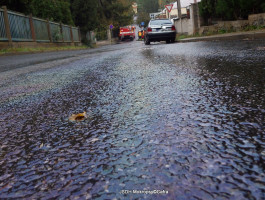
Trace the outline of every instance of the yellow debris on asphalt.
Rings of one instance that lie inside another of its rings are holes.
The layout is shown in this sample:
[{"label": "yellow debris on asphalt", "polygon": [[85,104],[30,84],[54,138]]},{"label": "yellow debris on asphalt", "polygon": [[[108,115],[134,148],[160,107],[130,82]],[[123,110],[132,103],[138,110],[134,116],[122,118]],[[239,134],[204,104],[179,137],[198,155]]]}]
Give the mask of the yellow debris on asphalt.
[{"label": "yellow debris on asphalt", "polygon": [[86,112],[82,112],[84,113],[72,114],[69,118],[69,120],[72,121],[82,121],[86,119],[87,117],[87,116]]}]

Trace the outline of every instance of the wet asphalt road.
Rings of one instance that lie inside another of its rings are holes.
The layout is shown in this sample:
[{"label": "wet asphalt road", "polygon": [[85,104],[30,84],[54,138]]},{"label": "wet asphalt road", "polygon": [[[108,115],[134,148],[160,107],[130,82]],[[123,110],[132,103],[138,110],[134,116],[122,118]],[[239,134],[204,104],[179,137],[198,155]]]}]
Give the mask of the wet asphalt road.
[{"label": "wet asphalt road", "polygon": [[[230,41],[228,42],[209,42],[165,44],[159,43],[144,46],[142,42],[128,42],[121,45],[121,50],[112,49],[111,51],[89,53],[54,61],[3,71],[0,76],[0,199],[176,199],[180,200],[205,199],[265,199],[265,193],[265,84],[265,41]],[[71,114],[87,111],[89,117],[82,122],[71,122],[67,119]],[[165,190],[166,194],[135,194],[142,191]]]},{"label": "wet asphalt road", "polygon": [[30,54],[26,54],[12,55],[13,56],[8,55],[4,56],[3,54],[0,58],[0,73],[3,72],[28,66],[45,62],[49,62],[59,60],[57,59],[76,58],[88,54],[92,54],[109,51],[113,51],[118,49],[127,48],[127,45],[117,45],[110,45],[106,46],[102,46],[97,48],[91,49],[78,50],[70,51],[61,51],[47,52]]}]

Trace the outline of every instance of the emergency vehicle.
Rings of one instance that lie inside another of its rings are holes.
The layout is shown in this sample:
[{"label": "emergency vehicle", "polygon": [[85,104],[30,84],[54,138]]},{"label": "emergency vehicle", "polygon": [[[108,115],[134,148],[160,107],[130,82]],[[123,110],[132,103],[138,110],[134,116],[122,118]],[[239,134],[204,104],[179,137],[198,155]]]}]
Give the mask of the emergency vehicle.
[{"label": "emergency vehicle", "polygon": [[135,39],[135,31],[136,27],[132,26],[126,26],[124,27],[120,27],[119,38],[121,40],[128,39],[132,40],[131,41]]}]

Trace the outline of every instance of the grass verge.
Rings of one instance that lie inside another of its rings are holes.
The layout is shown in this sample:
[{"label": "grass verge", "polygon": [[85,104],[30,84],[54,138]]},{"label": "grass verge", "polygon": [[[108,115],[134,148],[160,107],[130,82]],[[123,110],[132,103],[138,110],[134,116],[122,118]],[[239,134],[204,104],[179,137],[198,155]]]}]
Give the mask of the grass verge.
[{"label": "grass verge", "polygon": [[43,52],[56,51],[73,50],[80,50],[90,48],[87,46],[83,45],[81,46],[73,46],[55,47],[41,47],[35,48],[31,47],[27,48],[28,47],[14,48],[10,48],[0,49],[0,55],[10,54],[23,53],[32,53]]}]

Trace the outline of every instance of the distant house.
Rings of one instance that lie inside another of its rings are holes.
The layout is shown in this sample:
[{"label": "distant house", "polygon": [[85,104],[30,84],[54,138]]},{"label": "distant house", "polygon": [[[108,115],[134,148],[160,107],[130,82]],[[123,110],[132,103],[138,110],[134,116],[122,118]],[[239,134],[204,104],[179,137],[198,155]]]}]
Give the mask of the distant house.
[{"label": "distant house", "polygon": [[[173,5],[173,7],[170,13],[170,19],[179,18],[178,13],[177,3],[175,2]],[[182,7],[181,9],[181,13],[182,17],[187,15],[187,7]]]},{"label": "distant house", "polygon": [[[192,3],[189,5],[181,8],[181,16],[178,16],[178,12],[176,3],[175,2],[172,10],[170,13],[170,18],[173,20],[178,34],[184,34],[191,35],[196,33],[199,31],[201,24],[202,23],[201,18],[199,15],[199,8],[198,4],[199,0],[197,0],[197,3]],[[196,2],[194,0],[192,1]]]},{"label": "distant house", "polygon": [[[191,4],[196,4],[202,0],[181,0],[181,17],[178,16],[178,11],[177,2],[173,2],[168,4],[173,4],[173,5],[172,9],[170,13],[168,13],[167,9],[164,8],[160,13],[161,14],[157,17],[160,18],[169,18],[173,21],[174,20],[176,20],[180,18],[190,18],[190,14]],[[159,5],[163,3],[163,0],[159,0]]]},{"label": "distant house", "polygon": [[[178,16],[178,11],[177,2],[171,3],[169,4],[173,4],[172,10],[168,14],[168,10],[165,8],[161,11],[159,15],[156,15],[156,18],[169,18],[174,24],[176,28],[178,34],[186,34],[191,35],[197,33],[201,27],[202,21],[201,17],[199,15],[199,8],[198,3],[202,0],[181,0],[181,16]],[[158,1],[161,2],[163,1]]]},{"label": "distant house", "polygon": [[136,2],[133,2],[132,5],[133,10],[136,15],[138,12],[138,6]]}]

